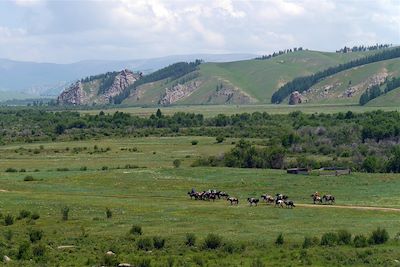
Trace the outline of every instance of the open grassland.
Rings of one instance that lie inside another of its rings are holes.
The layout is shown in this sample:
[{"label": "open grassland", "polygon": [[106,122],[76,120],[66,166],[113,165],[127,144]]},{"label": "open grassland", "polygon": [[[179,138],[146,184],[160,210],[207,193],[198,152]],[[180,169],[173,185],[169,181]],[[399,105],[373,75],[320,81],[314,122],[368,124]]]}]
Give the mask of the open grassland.
[{"label": "open grassland", "polygon": [[[315,113],[334,113],[351,111],[354,112],[365,112],[380,109],[386,111],[391,111],[400,110],[400,105],[382,106],[378,106],[371,105],[365,106],[338,104],[340,105],[330,104],[320,105],[316,104],[298,105],[283,105],[265,104],[263,105],[188,105],[190,106],[183,105],[163,107],[159,107],[165,115],[171,115],[177,112],[187,112],[191,113],[202,114],[206,117],[212,117],[218,114],[224,114],[229,115],[234,114],[260,112],[266,112],[272,114],[287,114],[291,112],[298,111],[310,114]],[[112,114],[117,111],[124,112],[144,117],[147,117],[156,112],[157,107],[121,107],[119,108],[114,108],[102,109],[106,113]],[[91,110],[81,110],[80,112],[84,114],[97,114],[102,110],[98,109],[93,109]]]},{"label": "open grassland", "polygon": [[[0,147],[0,193],[1,213],[17,215],[21,209],[39,212],[41,218],[36,221],[19,220],[9,226],[0,226],[1,252],[15,258],[19,244],[27,238],[28,229],[40,229],[44,231],[43,241],[47,249],[46,265],[51,266],[97,266],[102,262],[105,252],[110,249],[117,253],[120,262],[138,262],[142,256],[148,258],[157,266],[167,266],[168,259],[173,258],[176,266],[197,266],[201,257],[205,266],[248,266],[258,256],[269,266],[279,263],[285,265],[312,264],[321,266],[351,264],[361,266],[367,264],[393,266],[398,259],[399,243],[392,241],[385,245],[358,249],[348,246],[323,249],[317,246],[304,251],[299,248],[305,236],[320,236],[324,233],[345,228],[353,234],[368,234],[378,227],[385,227],[392,238],[399,230],[400,211],[389,211],[302,207],[292,209],[282,209],[262,204],[257,207],[249,207],[245,201],[246,197],[258,197],[263,193],[285,193],[298,204],[311,204],[310,194],[316,191],[335,194],[338,205],[400,208],[400,174],[370,174],[358,173],[342,176],[304,176],[288,175],[282,170],[269,170],[222,168],[194,168],[189,165],[199,155],[215,155],[231,149],[233,138],[217,145],[214,138],[198,137],[111,139],[88,141],[9,145]],[[141,225],[145,236],[161,236],[166,238],[166,249],[149,252],[137,250],[134,236],[127,234],[133,224]],[[230,206],[224,199],[213,202],[192,200],[185,194],[193,187],[198,190],[216,189],[223,190],[240,199],[239,206]],[[239,253],[232,254],[221,249],[215,252],[200,250],[200,243],[208,233],[217,233],[227,242],[243,244],[247,247]],[[184,241],[185,233],[194,233],[198,238],[197,248],[186,248]],[[70,208],[69,221],[62,221],[60,209],[66,205]],[[283,233],[286,243],[280,247],[273,245],[278,233]],[[179,158],[182,162],[181,168],[173,168],[171,162]],[[105,209],[110,208],[114,215],[106,220]],[[23,266],[36,266],[34,262],[27,260]],[[35,181],[23,181],[27,175],[31,175]],[[10,230],[13,234],[11,241],[5,237]],[[11,167],[19,172],[4,172]],[[191,140],[198,140],[198,145],[192,145]],[[57,248],[66,245],[75,247],[69,248]]]}]

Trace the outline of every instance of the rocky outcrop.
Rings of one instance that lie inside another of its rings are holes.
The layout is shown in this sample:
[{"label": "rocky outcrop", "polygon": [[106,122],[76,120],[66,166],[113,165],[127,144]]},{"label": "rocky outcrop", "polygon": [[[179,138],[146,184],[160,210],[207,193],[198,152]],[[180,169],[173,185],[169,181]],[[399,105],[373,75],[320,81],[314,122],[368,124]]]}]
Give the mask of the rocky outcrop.
[{"label": "rocky outcrop", "polygon": [[254,99],[237,88],[233,87],[226,87],[221,86],[220,88],[216,90],[213,94],[209,96],[208,102],[210,103],[231,104],[247,104],[255,102]]},{"label": "rocky outcrop", "polygon": [[63,91],[57,99],[57,103],[63,105],[67,104],[72,105],[79,105],[86,104],[87,99],[87,95],[83,89],[82,85],[83,84],[79,81],[74,84],[73,84],[67,89]]},{"label": "rocky outcrop", "polygon": [[125,89],[131,85],[141,77],[137,74],[132,72],[132,71],[125,69],[115,75],[112,79],[110,85],[100,91],[101,86],[104,86],[104,83],[108,83],[108,77],[104,77],[96,79],[90,80],[86,80],[79,81],[73,84],[68,88],[61,93],[57,99],[57,103],[61,105],[82,105],[94,103],[101,104],[105,104],[109,103],[112,98],[122,93]]},{"label": "rocky outcrop", "polygon": [[122,93],[125,89],[131,85],[137,80],[139,79],[139,75],[136,74],[129,70],[125,69],[115,76],[114,80],[112,84],[109,88],[105,90],[104,94],[100,95],[99,100],[100,103],[109,103],[111,98],[112,98]]},{"label": "rocky outcrop", "polygon": [[295,92],[292,92],[289,98],[289,105],[294,105],[301,104],[303,102],[302,95],[297,91],[293,91]]},{"label": "rocky outcrop", "polygon": [[201,81],[197,80],[193,81],[191,81],[184,84],[178,84],[172,87],[168,88],[166,88],[166,91],[163,97],[160,99],[159,104],[166,105],[174,103],[180,100],[189,96],[195,91],[198,89],[201,84]]}]

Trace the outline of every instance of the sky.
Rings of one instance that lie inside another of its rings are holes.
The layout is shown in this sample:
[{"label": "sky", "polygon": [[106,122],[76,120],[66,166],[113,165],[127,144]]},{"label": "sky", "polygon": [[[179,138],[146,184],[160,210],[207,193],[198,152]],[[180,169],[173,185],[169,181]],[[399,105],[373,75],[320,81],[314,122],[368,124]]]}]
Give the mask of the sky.
[{"label": "sky", "polygon": [[91,59],[102,59],[113,60],[147,58],[186,54],[205,53],[239,53],[266,54],[283,49],[301,46],[312,50],[333,51],[344,46],[365,45],[380,43],[400,44],[400,0],[300,0],[296,1],[282,0],[248,1],[214,0],[173,0],[169,1],[155,0],[64,1],[50,0],[0,0],[0,58],[28,61],[43,62],[68,63]]}]

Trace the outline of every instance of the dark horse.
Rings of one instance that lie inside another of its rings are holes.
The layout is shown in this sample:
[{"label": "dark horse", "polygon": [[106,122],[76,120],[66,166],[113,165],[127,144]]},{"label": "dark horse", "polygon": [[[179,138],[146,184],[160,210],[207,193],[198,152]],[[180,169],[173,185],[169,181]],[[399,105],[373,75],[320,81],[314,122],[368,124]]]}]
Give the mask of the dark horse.
[{"label": "dark horse", "polygon": [[293,201],[291,200],[284,200],[284,203],[288,209],[290,207],[291,208],[295,207],[295,205]]},{"label": "dark horse", "polygon": [[324,195],[322,198],[324,201],[329,203],[330,204],[336,203],[335,202],[335,197],[332,195]]},{"label": "dark horse", "polygon": [[259,201],[259,199],[253,198],[248,198],[247,200],[249,203],[251,207],[254,203],[256,207],[257,206]]},{"label": "dark horse", "polygon": [[238,198],[232,197],[228,197],[227,200],[228,202],[229,200],[231,205],[235,204],[238,205],[239,203],[239,202]]}]

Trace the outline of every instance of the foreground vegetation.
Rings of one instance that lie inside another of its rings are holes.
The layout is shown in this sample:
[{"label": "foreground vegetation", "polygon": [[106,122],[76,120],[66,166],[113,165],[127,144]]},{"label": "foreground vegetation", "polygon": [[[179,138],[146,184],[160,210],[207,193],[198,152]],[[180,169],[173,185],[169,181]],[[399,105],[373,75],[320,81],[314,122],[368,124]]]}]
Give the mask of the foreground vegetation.
[{"label": "foreground vegetation", "polygon": [[[334,194],[337,199],[336,205],[349,205],[400,208],[400,180],[397,174],[367,174],[357,173],[336,177],[303,176],[289,175],[280,170],[189,167],[197,158],[231,150],[236,139],[227,139],[217,144],[214,137],[173,137],[112,138],[97,140],[11,144],[0,147],[0,196],[4,225],[0,226],[1,253],[11,258],[10,266],[98,266],[126,262],[139,266],[270,266],[278,264],[291,265],[325,265],[391,266],[396,264],[400,244],[397,240],[399,211],[390,211],[302,207],[302,203],[312,203],[309,195],[316,191]],[[263,204],[250,208],[244,200],[248,197],[258,197],[263,193],[278,193],[287,193],[299,206],[293,209],[283,209]],[[186,193],[193,187],[200,191],[214,188],[226,191],[241,200],[238,206],[231,206],[224,199],[213,202],[190,200]],[[373,234],[379,227],[376,240],[384,240],[383,244],[376,244]],[[177,168],[171,163],[180,159],[181,165]],[[116,254],[107,256],[109,250]],[[5,172],[14,168],[17,172]],[[41,152],[33,154],[36,149]]]}]

